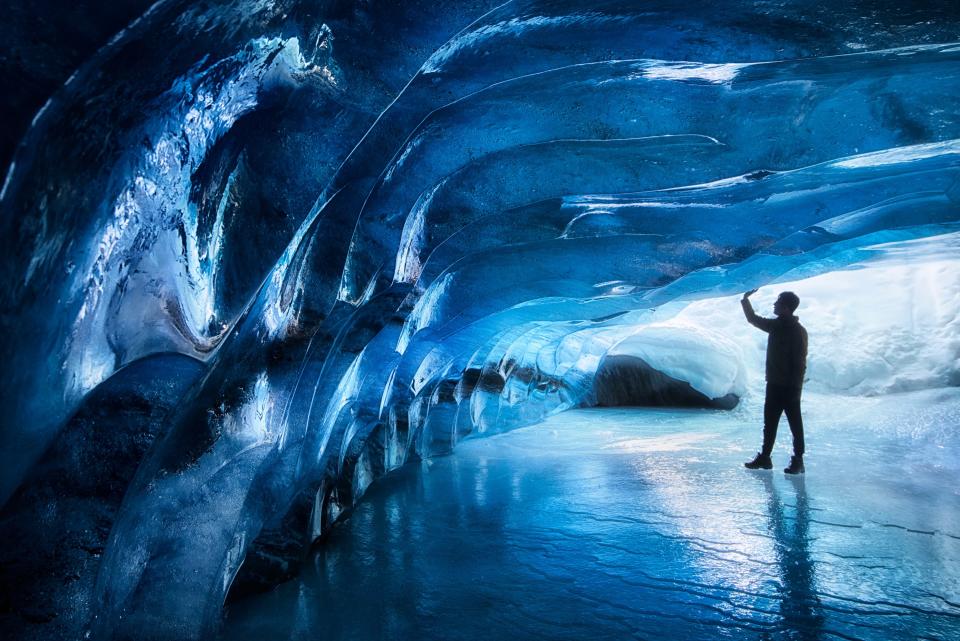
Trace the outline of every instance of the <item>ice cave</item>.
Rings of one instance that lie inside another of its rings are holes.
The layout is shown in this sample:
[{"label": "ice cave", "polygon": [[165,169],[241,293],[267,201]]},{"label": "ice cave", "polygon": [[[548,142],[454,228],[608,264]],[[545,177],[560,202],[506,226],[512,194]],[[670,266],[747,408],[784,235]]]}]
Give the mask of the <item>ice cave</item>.
[{"label": "ice cave", "polygon": [[[960,640],[960,4],[953,0],[132,0],[120,3],[12,0],[4,6],[0,145],[2,234],[0,442],[0,637],[28,641],[352,640],[889,639]],[[795,292],[807,348],[802,384],[805,474],[784,473],[793,439],[784,417],[768,469],[744,469],[761,446],[774,340],[746,322],[740,300],[750,289],[756,313],[772,319],[780,292]]]}]

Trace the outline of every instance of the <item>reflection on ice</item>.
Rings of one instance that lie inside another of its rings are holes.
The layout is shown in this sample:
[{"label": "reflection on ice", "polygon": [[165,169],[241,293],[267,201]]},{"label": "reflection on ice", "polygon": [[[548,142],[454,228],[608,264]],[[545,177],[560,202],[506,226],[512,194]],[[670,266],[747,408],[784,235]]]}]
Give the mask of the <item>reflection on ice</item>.
[{"label": "reflection on ice", "polygon": [[[741,469],[759,430],[760,410],[757,398],[734,412],[658,410],[580,410],[558,415],[537,426],[462,444],[454,455],[394,473],[341,523],[299,579],[272,592],[231,606],[222,638],[321,638],[336,639],[471,639],[493,637],[572,639],[662,638],[829,639],[951,638],[960,633],[960,502],[948,480],[960,471],[949,451],[958,446],[958,435],[939,431],[942,418],[960,413],[960,393],[909,393],[865,402],[814,393],[807,399],[810,451],[806,478]],[[904,433],[898,424],[909,415],[922,425],[923,435]],[[778,462],[787,456],[787,444],[774,451]]]},{"label": "reflection on ice", "polygon": [[[711,432],[684,423],[694,415],[722,431],[756,407],[763,338],[745,328],[735,296],[756,286],[761,307],[782,287],[797,290],[811,343],[808,391],[835,396],[870,418],[851,426],[852,436],[873,435],[885,394],[943,390],[944,398],[899,419],[896,436],[946,439],[955,421],[945,400],[958,382],[960,76],[959,15],[951,3],[851,2],[725,3],[554,0],[393,2],[223,1],[162,1],[88,59],[37,114],[2,186],[4,385],[0,390],[0,504],[11,495],[90,389],[137,358],[172,351],[204,361],[204,372],[163,419],[163,429],[118,484],[126,499],[92,531],[102,555],[89,573],[90,634],[98,639],[205,638],[217,627],[224,602],[289,580],[310,548],[344,515],[365,518],[361,499],[374,481],[412,462],[451,472],[458,504],[443,505],[451,489],[424,481],[424,499],[389,511],[390,536],[410,557],[363,558],[370,567],[416,571],[420,552],[439,547],[449,566],[423,573],[418,591],[375,583],[368,570],[328,577],[345,596],[361,588],[408,602],[389,611],[392,625],[414,627],[409,611],[433,612],[443,598],[432,579],[473,563],[450,540],[416,537],[439,522],[493,534],[474,555],[514,574],[529,599],[496,609],[503,586],[468,603],[534,635],[537,621],[554,621],[546,636],[662,636],[661,624],[698,637],[733,629],[750,634],[781,620],[781,601],[802,602],[795,625],[827,635],[849,602],[913,604],[949,628],[951,619],[932,606],[872,581],[871,571],[826,559],[850,541],[841,526],[824,526],[815,509],[845,500],[808,481],[806,504],[792,485],[743,483]],[[533,448],[524,434],[490,444],[525,452],[510,463],[491,450],[474,474],[470,456],[432,460],[467,440],[529,426],[568,409],[624,404],[733,408],[734,415],[662,413],[636,431],[603,413],[605,428],[582,426],[595,451],[562,429]],[[884,491],[874,512],[897,527],[957,531],[940,516],[889,510],[898,494]],[[874,529],[854,504],[829,519],[895,541],[898,528]],[[560,612],[535,590],[539,577],[562,585],[570,607]],[[919,479],[928,468],[894,445]],[[895,443],[889,424],[881,421],[876,443]],[[945,498],[921,482],[927,508]],[[802,503],[809,506],[809,536],[798,528]],[[808,573],[776,570],[791,563],[811,566]],[[920,629],[906,608],[904,630]],[[301,628],[327,632],[325,619]],[[520,551],[547,552],[544,563]],[[877,594],[847,594],[852,584]]]},{"label": "reflection on ice", "polygon": [[815,565],[809,554],[810,540],[809,527],[811,519],[804,476],[791,476],[787,479],[795,487],[793,513],[789,516],[770,475],[758,474],[768,495],[768,509],[771,533],[776,543],[775,556],[780,574],[782,594],[780,612],[785,630],[795,631],[801,640],[823,638],[824,617],[820,612],[822,605],[816,589]]}]

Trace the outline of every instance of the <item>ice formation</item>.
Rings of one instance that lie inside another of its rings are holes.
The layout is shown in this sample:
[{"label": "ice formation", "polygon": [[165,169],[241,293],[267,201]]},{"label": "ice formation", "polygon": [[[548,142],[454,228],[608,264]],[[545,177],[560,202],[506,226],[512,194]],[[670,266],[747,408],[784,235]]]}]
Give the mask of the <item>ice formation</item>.
[{"label": "ice formation", "polygon": [[957,239],[960,232],[960,13],[948,3],[798,2],[787,5],[606,1],[379,3],[232,0],[218,3],[159,2],[78,68],[36,116],[3,181],[4,366],[1,501],[7,501],[89,392],[143,356],[174,352],[206,362],[204,374],[184,397],[131,479],[100,564],[93,604],[94,638],[201,638],[216,627],[227,594],[269,586],[289,576],[302,554],[375,479],[411,460],[449,452],[461,439],[532,424],[562,410],[597,404],[596,374],[615,357],[638,359],[664,380],[690,387],[703,403],[742,395],[756,382],[760,343],[740,343],[729,329],[739,313],[732,296],[745,289],[796,282],[822,353],[810,366],[811,386],[858,396],[958,384]]}]

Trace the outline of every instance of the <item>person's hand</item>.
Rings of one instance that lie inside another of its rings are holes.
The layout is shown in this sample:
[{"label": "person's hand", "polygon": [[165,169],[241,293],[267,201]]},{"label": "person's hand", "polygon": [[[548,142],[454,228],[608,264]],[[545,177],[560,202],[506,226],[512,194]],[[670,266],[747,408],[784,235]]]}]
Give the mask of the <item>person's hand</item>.
[{"label": "person's hand", "polygon": [[743,294],[743,296],[742,300],[748,300],[751,295],[755,293],[757,290],[756,288],[748,291]]}]

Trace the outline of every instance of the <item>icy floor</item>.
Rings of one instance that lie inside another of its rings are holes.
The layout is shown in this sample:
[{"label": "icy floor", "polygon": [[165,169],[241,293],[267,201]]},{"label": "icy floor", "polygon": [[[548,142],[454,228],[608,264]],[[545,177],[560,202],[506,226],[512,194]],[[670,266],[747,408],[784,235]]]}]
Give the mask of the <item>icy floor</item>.
[{"label": "icy floor", "polygon": [[300,577],[269,594],[233,604],[225,625],[223,639],[711,639],[876,639],[960,639],[960,388],[867,399],[809,395],[805,399],[808,439],[807,476],[794,480],[779,471],[788,459],[789,431],[782,425],[773,472],[748,473],[741,465],[759,444],[759,401],[754,394],[735,411],[584,410],[564,413],[538,426],[461,444],[454,455],[404,469],[379,483],[315,556]]}]

